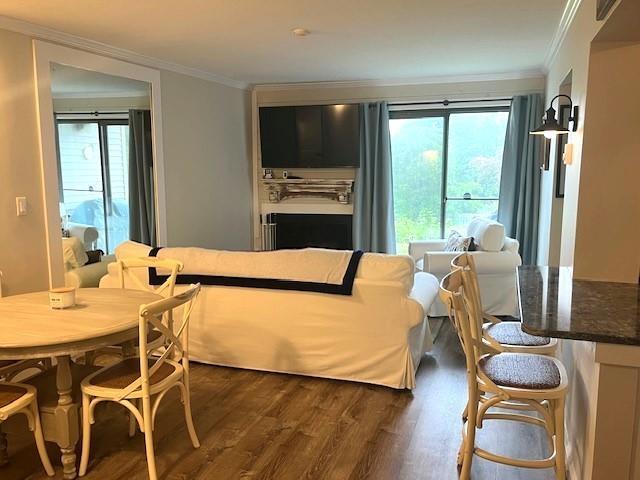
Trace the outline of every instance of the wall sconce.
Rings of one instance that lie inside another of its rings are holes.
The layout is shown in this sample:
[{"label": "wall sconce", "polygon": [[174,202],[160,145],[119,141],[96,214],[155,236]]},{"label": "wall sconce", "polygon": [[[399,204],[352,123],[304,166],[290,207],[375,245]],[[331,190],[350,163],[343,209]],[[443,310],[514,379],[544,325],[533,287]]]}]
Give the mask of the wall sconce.
[{"label": "wall sconce", "polygon": [[[557,135],[568,134],[570,131],[577,132],[579,107],[573,105],[571,98],[567,95],[561,94],[556,96],[551,100],[550,105],[546,112],[542,125],[531,131],[530,134],[535,135],[544,135],[546,138],[551,139]],[[559,123],[556,117],[556,111],[552,106],[554,101],[561,97],[568,98],[571,115],[568,119],[568,123],[571,124],[571,129],[565,127]]]}]

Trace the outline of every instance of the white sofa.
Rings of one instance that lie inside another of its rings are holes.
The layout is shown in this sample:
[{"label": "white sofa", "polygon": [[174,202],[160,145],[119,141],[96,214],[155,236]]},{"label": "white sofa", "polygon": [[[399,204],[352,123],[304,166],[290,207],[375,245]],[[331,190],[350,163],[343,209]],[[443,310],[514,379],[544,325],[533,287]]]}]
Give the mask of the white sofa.
[{"label": "white sofa", "polygon": [[[351,296],[310,292],[222,286],[204,286],[192,316],[190,328],[190,350],[192,360],[211,364],[373,383],[401,389],[415,387],[415,372],[423,355],[432,345],[426,313],[437,296],[438,282],[434,276],[422,272],[414,273],[414,262],[408,256],[391,256],[376,254],[364,254],[358,267]],[[220,251],[189,248],[166,250],[166,255],[185,262],[185,272],[194,268],[194,257],[214,259]],[[116,258],[149,256],[150,247],[132,242],[126,242],[116,249]],[[100,283],[100,288],[117,287],[117,270],[114,263]],[[264,255],[256,252],[223,252],[227,261],[231,256]],[[175,291],[180,292],[187,285],[178,285]]]},{"label": "white sofa", "polygon": [[[518,316],[517,268],[521,263],[521,258],[519,254],[519,241],[504,236],[504,226],[496,222],[476,217],[469,225],[467,229],[467,235],[473,237],[476,244],[477,250],[469,253],[474,257],[478,273],[478,278],[485,312],[494,315]],[[416,270],[434,274],[440,281],[450,270],[451,260],[460,253],[443,251],[447,240],[426,240],[409,243],[409,255],[416,261]],[[447,316],[447,310],[439,298],[432,304],[428,316]]]}]

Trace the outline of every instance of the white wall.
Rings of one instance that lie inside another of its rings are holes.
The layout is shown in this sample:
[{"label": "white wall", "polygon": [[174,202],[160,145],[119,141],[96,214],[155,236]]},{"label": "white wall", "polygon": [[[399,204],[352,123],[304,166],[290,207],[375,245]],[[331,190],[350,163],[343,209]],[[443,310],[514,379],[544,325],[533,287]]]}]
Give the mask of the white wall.
[{"label": "white wall", "polygon": [[[48,288],[48,263],[45,239],[44,208],[42,194],[38,140],[39,133],[37,123],[33,65],[31,50],[31,38],[0,29],[0,270],[4,272],[3,294],[7,295]],[[17,196],[27,196],[29,212],[27,216],[17,217],[15,202]]]},{"label": "white wall", "polygon": [[[580,107],[579,127],[577,132],[569,134],[568,143],[573,144],[573,164],[567,167],[566,172],[565,195],[562,207],[562,221],[559,263],[565,266],[573,265],[580,171],[582,151],[582,140],[587,99],[586,98],[590,43],[601,26],[601,22],[595,21],[595,0],[582,0],[575,17],[549,69],[546,86],[546,97],[548,101],[559,93],[560,87],[567,75],[571,72],[572,83],[571,87],[573,103]],[[542,173],[540,215],[538,247],[538,264],[545,264],[549,263],[552,229],[552,216],[558,213],[559,201],[555,199],[555,162],[552,162],[549,170]],[[555,149],[555,141],[552,145],[552,153]],[[550,254],[553,259],[557,252]]]},{"label": "white wall", "polygon": [[583,146],[575,240],[574,275],[577,278],[638,284],[640,269],[640,252],[637,247],[637,240],[640,235],[640,142],[638,113],[640,109],[640,43],[594,43],[591,49],[588,92],[588,107]]},{"label": "white wall", "polygon": [[168,238],[168,244],[172,246],[196,246],[232,250],[249,249],[251,245],[251,190],[249,124],[250,96],[246,91],[171,72],[162,71],[161,76]]}]

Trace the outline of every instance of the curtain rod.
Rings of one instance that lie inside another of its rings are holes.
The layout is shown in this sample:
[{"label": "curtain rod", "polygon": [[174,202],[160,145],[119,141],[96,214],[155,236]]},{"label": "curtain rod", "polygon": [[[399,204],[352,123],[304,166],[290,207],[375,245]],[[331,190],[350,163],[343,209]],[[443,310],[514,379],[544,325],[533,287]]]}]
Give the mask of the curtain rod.
[{"label": "curtain rod", "polygon": [[57,115],[91,115],[95,116],[104,115],[129,115],[129,111],[97,111],[80,111],[58,112],[53,112]]},{"label": "curtain rod", "polygon": [[394,106],[401,106],[424,105],[442,105],[447,106],[451,104],[470,103],[495,102],[511,102],[512,98],[511,97],[507,98],[477,99],[473,100],[471,99],[459,100],[450,100],[446,99],[439,101],[428,101],[406,102],[390,102],[389,105]]}]

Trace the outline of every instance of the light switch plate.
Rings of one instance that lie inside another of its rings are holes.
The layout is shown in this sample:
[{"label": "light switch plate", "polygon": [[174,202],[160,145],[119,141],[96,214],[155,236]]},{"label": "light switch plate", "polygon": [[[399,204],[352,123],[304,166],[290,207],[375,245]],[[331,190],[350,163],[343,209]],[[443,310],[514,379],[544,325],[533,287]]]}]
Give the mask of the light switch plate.
[{"label": "light switch plate", "polygon": [[27,198],[25,197],[16,197],[16,208],[17,216],[26,216],[28,212],[27,207]]}]

